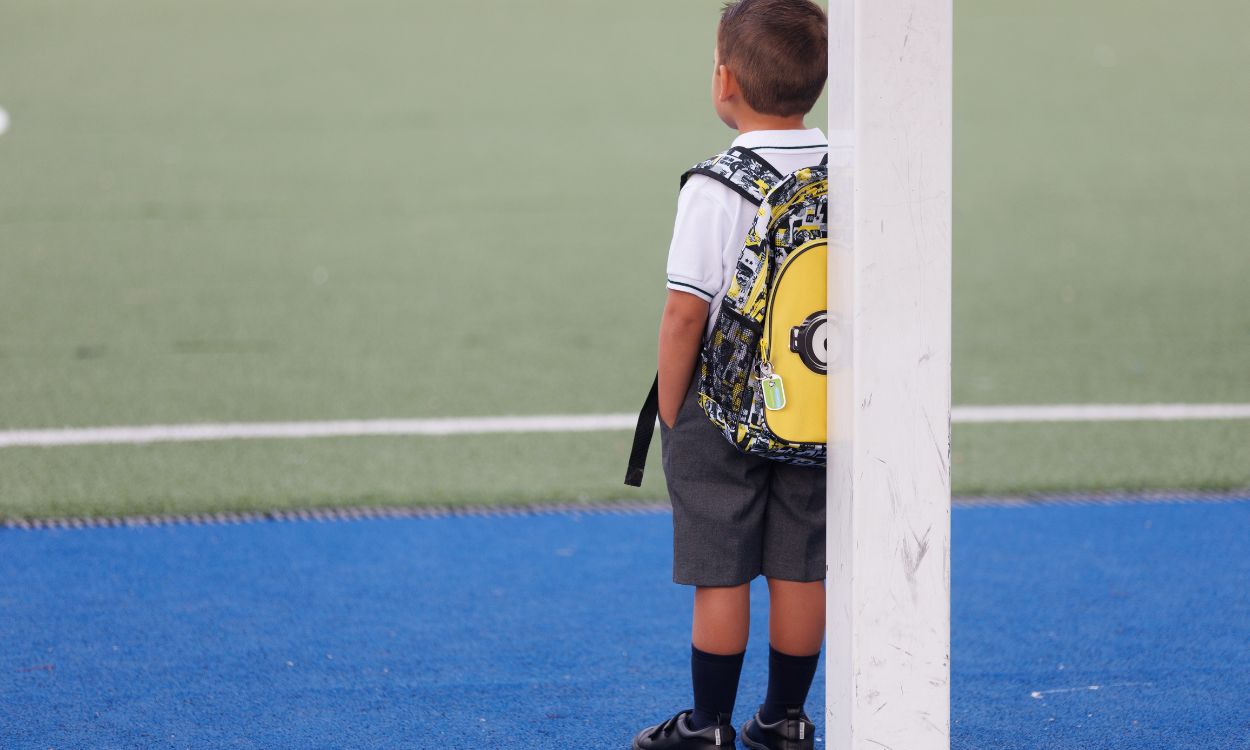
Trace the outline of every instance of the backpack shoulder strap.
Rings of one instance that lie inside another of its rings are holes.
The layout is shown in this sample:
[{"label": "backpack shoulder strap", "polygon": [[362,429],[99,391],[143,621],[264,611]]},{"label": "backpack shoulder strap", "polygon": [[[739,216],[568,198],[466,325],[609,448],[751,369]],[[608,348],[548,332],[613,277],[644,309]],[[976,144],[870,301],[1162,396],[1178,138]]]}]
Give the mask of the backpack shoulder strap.
[{"label": "backpack shoulder strap", "polygon": [[681,175],[680,186],[684,186],[689,177],[696,174],[708,176],[728,186],[754,205],[760,205],[771,188],[783,178],[764,158],[748,148],[736,146],[716,156],[699,163]]}]

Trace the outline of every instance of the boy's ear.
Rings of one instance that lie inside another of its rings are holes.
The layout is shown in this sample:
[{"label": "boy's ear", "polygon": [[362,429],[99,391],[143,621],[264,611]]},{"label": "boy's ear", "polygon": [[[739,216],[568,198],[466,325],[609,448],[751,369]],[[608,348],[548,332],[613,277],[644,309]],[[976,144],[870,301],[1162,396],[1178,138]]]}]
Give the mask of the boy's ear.
[{"label": "boy's ear", "polygon": [[718,85],[717,96],[719,101],[726,101],[732,98],[738,94],[738,84],[734,72],[722,63],[717,69],[717,79]]}]

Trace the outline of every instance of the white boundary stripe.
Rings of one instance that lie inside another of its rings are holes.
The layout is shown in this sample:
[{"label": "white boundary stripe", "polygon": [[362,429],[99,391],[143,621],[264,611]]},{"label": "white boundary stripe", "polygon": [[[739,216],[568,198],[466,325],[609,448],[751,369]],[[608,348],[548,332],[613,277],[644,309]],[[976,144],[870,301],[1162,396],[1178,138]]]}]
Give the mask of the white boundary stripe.
[{"label": "white boundary stripe", "polygon": [[[294,439],[371,436],[437,436],[536,433],[563,433],[632,430],[638,418],[631,414],[601,414],[421,419],[393,419],[250,423],[214,423],[0,431],[0,447],[35,447],[263,439]],[[1220,420],[1250,419],[1250,404],[1120,404],[1000,406],[966,406],[953,408],[952,422],[965,424],[1012,423]]]},{"label": "white boundary stripe", "polygon": [[442,436],[484,434],[613,431],[632,429],[638,420],[636,415],[563,415],[516,417],[485,417],[426,419],[393,419],[271,423],[221,423],[0,431],[0,447],[85,445],[207,441],[242,439],[290,439],[371,436]]},{"label": "white boundary stripe", "polygon": [[1214,403],[1210,404],[1113,404],[1002,406],[974,406],[952,407],[952,423],[1097,422],[1136,421],[1169,421],[1250,419],[1250,404]]}]

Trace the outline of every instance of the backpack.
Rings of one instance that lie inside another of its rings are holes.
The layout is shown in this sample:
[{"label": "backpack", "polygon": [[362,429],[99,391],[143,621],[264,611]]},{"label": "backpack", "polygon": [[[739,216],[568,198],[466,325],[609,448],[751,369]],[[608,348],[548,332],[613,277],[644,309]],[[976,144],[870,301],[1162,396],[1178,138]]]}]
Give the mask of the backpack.
[{"label": "backpack", "polygon": [[[696,370],[696,390],[700,406],[726,439],[744,453],[792,464],[820,466],[826,463],[826,383],[829,325],[827,310],[827,157],[816,167],[803,168],[783,177],[767,161],[747,148],[735,147],[686,171],[680,179],[683,186],[691,175],[702,174],[724,183],[759,208],[736,265],[734,277],[720,305],[711,333],[704,338]],[[658,411],[658,375],[639,415],[625,484],[639,487]]]}]

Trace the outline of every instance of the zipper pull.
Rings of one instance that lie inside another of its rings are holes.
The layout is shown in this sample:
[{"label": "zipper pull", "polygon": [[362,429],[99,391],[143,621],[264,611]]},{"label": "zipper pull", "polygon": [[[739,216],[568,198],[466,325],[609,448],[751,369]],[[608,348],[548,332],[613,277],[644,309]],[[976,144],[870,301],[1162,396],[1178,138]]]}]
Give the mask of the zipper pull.
[{"label": "zipper pull", "polygon": [[763,398],[766,409],[775,411],[785,408],[786,401],[783,383],[781,377],[773,373],[770,363],[762,362],[760,368],[761,372],[760,379]]}]

